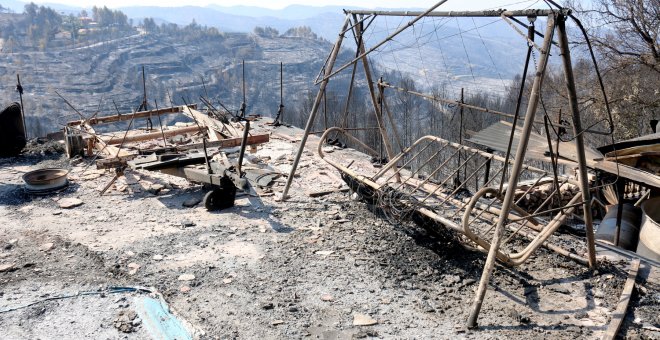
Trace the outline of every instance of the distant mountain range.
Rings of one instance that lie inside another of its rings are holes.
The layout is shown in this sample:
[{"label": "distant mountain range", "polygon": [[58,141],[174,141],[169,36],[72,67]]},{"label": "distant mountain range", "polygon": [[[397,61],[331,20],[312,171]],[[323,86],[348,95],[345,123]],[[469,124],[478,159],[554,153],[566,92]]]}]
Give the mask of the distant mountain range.
[{"label": "distant mountain range", "polygon": [[[375,61],[385,69],[400,71],[413,77],[423,86],[446,81],[456,86],[469,85],[504,88],[515,75],[521,72],[526,44],[516,32],[497,18],[454,19],[440,18],[428,18],[408,30],[387,46],[397,53],[386,53],[387,48],[382,49],[380,55],[375,55]],[[317,34],[331,42],[335,41],[344,17],[343,8],[336,6],[319,7],[297,5],[278,10],[246,6],[235,6],[231,7],[215,6],[204,7],[188,6],[173,8],[139,6],[120,8],[128,16],[137,20],[146,17],[153,17],[158,22],[168,22],[186,26],[194,20],[197,24],[215,27],[225,32],[251,32],[256,27],[272,27],[283,33],[291,27],[308,26]],[[403,22],[401,18],[381,17],[370,26],[370,35],[365,37],[367,45],[372,45],[383,39]],[[355,48],[352,39],[346,39],[346,47]]]},{"label": "distant mountain range", "polygon": [[282,33],[291,27],[308,26],[317,34],[327,39],[337,34],[337,30],[344,16],[340,9],[331,7],[291,6],[277,12],[262,8],[239,6],[241,7],[205,7],[189,6],[177,7],[175,11],[171,8],[149,6],[119,8],[128,16],[137,20],[147,17],[152,17],[158,22],[168,22],[183,25],[190,24],[193,20],[198,24],[217,28],[226,32],[251,32],[256,27],[273,27]]}]

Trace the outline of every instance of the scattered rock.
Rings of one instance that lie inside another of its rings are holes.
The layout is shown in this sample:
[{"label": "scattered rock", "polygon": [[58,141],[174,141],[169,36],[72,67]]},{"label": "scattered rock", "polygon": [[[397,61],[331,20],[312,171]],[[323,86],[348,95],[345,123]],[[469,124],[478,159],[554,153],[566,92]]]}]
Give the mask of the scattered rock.
[{"label": "scattered rock", "polygon": [[139,269],[140,267],[140,265],[136,263],[133,262],[128,264],[129,271],[128,272],[129,275],[135,275]]},{"label": "scattered rock", "polygon": [[357,313],[355,315],[354,313],[353,325],[356,326],[369,326],[374,325],[378,323],[378,321],[372,318],[368,315]]},{"label": "scattered rock", "polygon": [[424,312],[428,313],[432,313],[436,312],[435,308],[427,301],[426,302],[425,300],[420,302],[419,306]]},{"label": "scattered rock", "polygon": [[185,285],[180,287],[180,292],[185,293],[187,293],[191,291],[191,287],[189,286],[185,286]]},{"label": "scattered rock", "polygon": [[91,174],[87,174],[81,177],[81,179],[86,181],[93,180],[100,178],[102,175],[103,174],[95,173],[89,173]]},{"label": "scattered rock", "polygon": [[58,201],[58,203],[59,207],[63,209],[70,209],[81,205],[85,202],[77,198],[63,198]]},{"label": "scattered rock", "polygon": [[460,283],[462,280],[460,276],[456,275],[446,275],[444,278],[443,283],[448,286],[451,286]]},{"label": "scattered rock", "polygon": [[200,203],[201,201],[201,199],[197,197],[193,197],[183,202],[183,206],[186,207],[193,207]]},{"label": "scattered rock", "polygon": [[153,260],[158,261],[159,261],[163,260],[163,256],[161,255],[154,255],[153,258]]},{"label": "scattered rock", "polygon": [[63,214],[61,213],[63,212],[59,210],[57,211],[53,211],[52,214],[53,215],[55,216]]},{"label": "scattered rock", "polygon": [[135,256],[135,253],[132,251],[126,251],[125,254],[127,257],[131,257]]},{"label": "scattered rock", "polygon": [[272,302],[267,302],[269,303],[263,303],[261,306],[262,309],[267,310],[271,310],[275,307],[274,306]]},{"label": "scattered rock", "polygon": [[193,221],[189,220],[185,220],[181,222],[181,224],[184,228],[188,227],[192,227],[196,225]]},{"label": "scattered rock", "polygon": [[40,246],[39,249],[44,252],[47,252],[53,249],[54,247],[54,243],[50,242],[46,243],[45,243]]},{"label": "scattered rock", "polygon": [[270,323],[274,326],[279,325],[284,323],[284,321],[282,320],[275,320]]},{"label": "scattered rock", "polygon": [[228,284],[232,282],[232,279],[230,278],[225,278],[224,280],[223,278],[223,283]]},{"label": "scattered rock", "polygon": [[574,318],[578,320],[588,318],[588,313],[585,311],[581,311],[574,314]]},{"label": "scattered rock", "polygon": [[179,282],[180,281],[191,281],[195,279],[195,275],[191,274],[183,274],[178,277]]},{"label": "scattered rock", "polygon": [[330,302],[334,301],[334,297],[332,295],[328,294],[325,294],[320,297],[320,299],[323,301]]},{"label": "scattered rock", "polygon": [[604,296],[604,292],[600,289],[595,289],[593,293],[594,298],[603,298]]},{"label": "scattered rock", "polygon": [[3,272],[7,272],[12,271],[16,269],[14,265],[15,264],[0,264],[0,273]]},{"label": "scattered rock", "polygon": [[136,323],[133,321],[137,319],[137,315],[135,311],[126,309],[121,309],[117,315],[114,321],[114,327],[120,331],[126,333],[130,333],[135,331],[136,326],[138,326],[141,322]]},{"label": "scattered rock", "polygon": [[150,185],[148,191],[153,194],[157,194],[162,190],[166,187],[165,186],[161,184],[157,183]]},{"label": "scattered rock", "polygon": [[316,251],[315,254],[319,255],[326,256],[330,255],[334,253],[334,251]]},{"label": "scattered rock", "polygon": [[567,288],[563,286],[557,285],[551,285],[553,286],[549,286],[548,289],[555,292],[567,295],[571,295],[571,291]]}]

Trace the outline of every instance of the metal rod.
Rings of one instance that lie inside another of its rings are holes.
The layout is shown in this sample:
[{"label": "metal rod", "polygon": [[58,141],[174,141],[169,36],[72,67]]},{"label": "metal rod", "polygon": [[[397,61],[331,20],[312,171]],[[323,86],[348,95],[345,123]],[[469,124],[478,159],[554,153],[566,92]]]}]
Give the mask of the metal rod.
[{"label": "metal rod", "polygon": [[276,124],[279,124],[283,119],[284,108],[283,101],[283,64],[284,63],[280,62],[280,103],[278,109],[277,117],[275,121]]},{"label": "metal rod", "polygon": [[[486,166],[484,177],[484,187],[489,181],[491,164],[491,159],[489,158],[487,163]],[[487,147],[486,152],[487,152],[491,153],[495,151]]]},{"label": "metal rod", "polygon": [[[208,155],[206,142],[206,138],[202,138],[202,143],[204,155],[206,170],[207,170],[207,174],[213,174],[213,172]],[[239,176],[240,174],[240,165],[239,167]]]},{"label": "metal rod", "polygon": [[146,81],[145,69],[142,65],[142,72],[143,92],[143,98],[141,110],[145,110],[144,111],[148,110],[147,107],[148,103],[147,102]]},{"label": "metal rod", "polygon": [[544,120],[545,124],[544,125],[548,147],[551,163],[553,171],[553,184],[556,188],[557,202],[558,206],[561,207],[562,200],[561,198],[561,194],[559,190],[558,172],[558,168],[557,161],[558,163],[558,158],[554,153],[549,128],[549,119],[547,115],[544,115]]},{"label": "metal rod", "polygon": [[242,86],[243,100],[241,104],[239,117],[243,118],[245,117],[246,105],[246,95],[245,74],[245,62],[243,58],[242,63]]},{"label": "metal rod", "polygon": [[[160,115],[157,115],[159,123],[159,125],[163,141],[165,148],[167,145],[167,141],[166,141],[163,129],[162,121],[161,120]],[[154,101],[155,107],[157,111],[159,110],[158,106],[157,101],[155,98]]]},{"label": "metal rod", "polygon": [[[372,52],[377,49],[384,44],[391,40],[396,36],[414,24],[421,19],[426,16],[438,7],[449,0],[442,0],[434,5],[430,8],[424,12],[420,12],[415,18],[408,22],[405,26],[401,27],[387,37],[383,40],[368,50],[362,53],[357,57],[340,67],[335,71],[329,74],[326,74],[321,80],[316,82],[317,84],[320,82],[325,81],[342,71],[352,64],[365,57]],[[347,11],[347,16],[353,14],[363,14],[370,15],[374,13],[365,13],[353,12]],[[341,29],[344,31],[346,27]]]},{"label": "metal rod", "polygon": [[522,168],[529,139],[533,125],[534,117],[539,101],[541,87],[548,61],[552,38],[554,32],[555,20],[554,16],[549,16],[541,55],[534,80],[527,109],[522,133],[518,147],[516,151],[516,155],[508,185],[508,189],[503,200],[501,212],[495,229],[495,233],[489,249],[487,258],[469,318],[467,324],[468,328],[475,328],[477,325],[477,320],[486,292],[490,277],[494,268],[495,263],[507,218],[512,205],[515,194],[515,188],[518,182],[518,176]]},{"label": "metal rod", "polygon": [[508,17],[515,16],[550,16],[560,12],[559,10],[545,9],[508,10],[503,9],[479,11],[432,11],[441,4],[438,4],[430,10],[425,12],[417,11],[381,11],[359,10],[344,10],[345,13],[354,14],[384,16],[396,16],[417,17],[421,16],[436,17],[499,17],[503,15]]},{"label": "metal rod", "polygon": [[[319,71],[319,72],[314,81],[316,85],[317,84],[321,82],[319,79],[323,76],[327,65],[330,58],[330,54],[328,56],[323,64],[322,68]],[[353,29],[358,23],[358,22],[354,23],[351,23],[347,28],[342,30],[339,34],[342,35],[349,31],[354,32]],[[375,16],[372,16],[370,23],[367,25],[368,27],[375,18]],[[364,18],[359,22],[361,22],[367,19],[368,17]],[[356,57],[356,59],[359,54],[359,52],[355,51],[357,52]],[[355,34],[354,37],[355,39]]]},{"label": "metal rod", "polygon": [[502,16],[503,21],[504,21],[512,27],[516,33],[517,33],[521,36],[527,41],[529,46],[532,47],[532,46],[538,50],[540,50],[540,47],[535,43],[533,39],[534,35],[533,33],[533,29],[528,28],[528,34],[526,35],[515,25],[506,16]]},{"label": "metal rod", "polygon": [[[459,109],[460,120],[459,121],[459,144],[463,145],[463,118],[464,110],[463,106],[460,106]],[[460,103],[464,105],[464,88],[461,88]],[[456,175],[456,179],[455,182],[460,182],[460,175],[461,177],[460,166]],[[458,164],[462,163],[461,162],[461,159],[462,153],[458,153]]]},{"label": "metal rod", "polygon": [[614,246],[619,246],[621,226],[622,219],[623,213],[624,202],[625,186],[625,181],[620,178],[616,183],[616,192],[618,201],[617,204],[616,224],[615,222],[616,230],[615,228]]},{"label": "metal rod", "polygon": [[245,125],[243,137],[239,154],[239,157],[237,167],[237,173],[239,177],[242,177],[242,164],[247,144],[248,134],[249,134],[250,122],[249,120],[245,120],[246,124]]},{"label": "metal rod", "polygon": [[[357,67],[357,63],[354,63],[352,68],[351,75],[351,79],[349,83],[348,92],[344,108],[343,114],[339,122],[339,126],[342,128],[346,128],[348,117],[350,105],[352,99],[353,91],[355,83],[355,78]],[[354,32],[351,25],[351,32],[353,32],[354,37],[357,41],[357,45],[359,46],[362,36],[358,39],[355,34],[355,30]],[[360,52],[357,48],[354,55],[358,56]],[[337,138],[338,132],[331,138]]]},{"label": "metal rod", "polygon": [[[129,132],[135,117],[136,113],[136,111],[134,111],[132,115],[127,128],[125,132],[121,142],[118,148],[117,147],[117,152],[114,158],[118,158],[121,150],[127,137],[128,133]],[[113,98],[113,103],[117,112],[119,112],[119,111]],[[106,143],[104,147],[104,149],[108,145],[110,145],[110,143]]]},{"label": "metal rod", "polygon": [[[285,200],[286,198],[295,174],[299,162],[301,157],[310,132],[314,123],[322,95],[329,81],[329,78],[324,78],[320,85],[319,91],[316,98],[310,113],[304,133],[302,137],[301,143],[295,158],[284,189],[282,195],[281,199]],[[339,36],[332,50],[327,67],[328,71],[333,68],[345,34],[341,33]],[[350,18],[347,14],[341,30],[344,31],[350,22]]]},{"label": "metal rod", "polygon": [[[366,56],[363,34],[364,30],[363,24],[362,22],[354,28],[357,37],[360,44],[358,48],[362,56],[362,62],[369,91],[377,121],[377,123],[380,129],[381,140],[385,148],[388,160],[391,161],[395,156],[392,149],[383,119],[382,112],[379,106],[371,75],[371,68],[367,57]],[[353,15],[354,22],[358,20],[356,15]],[[400,182],[400,177],[397,173],[396,180]],[[383,158],[381,153],[379,161]]]},{"label": "metal rod", "polygon": [[[464,103],[458,101],[441,98],[426,94],[410,90],[395,86],[385,82],[378,84],[383,86],[405,92],[411,94],[419,96],[423,98],[452,105],[454,105],[487,113],[490,113],[510,118],[514,118],[513,114],[503,112]],[[540,120],[534,120],[534,123],[540,124],[544,123]]]},{"label": "metal rod", "polygon": [[[507,162],[510,157],[511,150],[517,125],[522,99],[523,94],[527,75],[529,63],[531,57],[532,49],[531,43],[528,48],[519,91],[514,115],[513,120],[511,132],[509,138],[505,160],[506,158]],[[533,29],[534,31],[534,26],[533,21],[528,29],[528,37],[529,41],[533,42],[534,40]],[[506,168],[502,175],[502,179],[500,182],[499,191],[501,195],[503,185],[506,175]]]},{"label": "metal rod", "polygon": [[56,91],[54,91],[64,102],[80,116],[82,120],[81,119],[81,124],[85,124],[86,119],[85,119],[84,115],[73,106],[69,101]]},{"label": "metal rod", "polygon": [[400,134],[399,134],[397,125],[387,103],[386,99],[384,95],[384,87],[380,86],[380,83],[382,83],[382,76],[379,81],[379,90],[384,106],[388,119],[392,128],[393,133],[399,147],[400,152],[404,150],[403,144],[401,140]]},{"label": "metal rod", "polygon": [[579,181],[584,207],[584,217],[586,233],[589,264],[590,268],[595,268],[597,264],[596,259],[592,214],[590,206],[590,194],[587,173],[587,167],[583,135],[575,85],[569,45],[565,24],[566,16],[562,15],[558,19],[558,32],[562,61],[566,83],[566,88],[569,99],[569,104],[572,115],[574,133],[579,172]]},{"label": "metal rod", "polygon": [[323,99],[323,109],[324,125],[324,129],[328,129],[327,110],[327,94],[324,90]]},{"label": "metal rod", "polygon": [[16,89],[19,94],[21,109],[21,115],[23,124],[23,128],[26,140],[28,139],[28,133],[26,124],[24,111],[23,96],[23,88],[20,82],[20,77],[18,73],[17,74],[17,84]]}]

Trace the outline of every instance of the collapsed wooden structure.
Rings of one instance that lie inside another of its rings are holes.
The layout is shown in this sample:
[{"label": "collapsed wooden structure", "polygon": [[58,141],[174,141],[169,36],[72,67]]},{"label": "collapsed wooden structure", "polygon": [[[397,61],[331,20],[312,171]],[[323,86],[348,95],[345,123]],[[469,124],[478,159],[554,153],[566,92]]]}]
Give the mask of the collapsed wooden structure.
[{"label": "collapsed wooden structure", "polygon": [[[488,253],[479,285],[467,324],[471,328],[477,326],[477,320],[496,260],[508,265],[519,265],[527,260],[541,245],[592,268],[597,266],[591,205],[595,184],[590,182],[587,170],[592,164],[585,154],[584,135],[592,130],[583,129],[578,103],[566,25],[572,11],[562,8],[546,9],[439,12],[435,10],[446,1],[441,1],[424,12],[392,11],[361,11],[345,10],[346,16],[338,37],[317,79],[319,90],[310,114],[303,137],[281,198],[286,198],[328,83],[342,71],[362,65],[378,127],[379,137],[389,160],[386,166],[369,172],[367,166],[356,165],[357,159],[347,162],[335,153],[327,156],[319,144],[318,154],[339,171],[346,182],[365,199],[376,205],[396,221],[404,218],[435,227],[444,227],[459,233],[477,248]],[[425,98],[513,118],[508,146],[504,157],[435,136],[424,136],[395,154],[391,140],[401,145],[396,123],[384,102],[384,89],[396,87],[382,81],[374,82],[368,56],[424,17],[498,17],[510,24],[524,39],[528,46],[527,64],[533,48],[540,53],[533,76],[533,81],[522,127],[517,127],[519,112],[507,114],[429,95],[418,94]],[[572,163],[577,167],[577,177],[557,175],[553,146],[549,148],[550,159],[555,165],[554,173],[530,166],[525,161],[534,123],[540,123],[535,119],[544,77],[553,45],[558,46],[562,61],[574,138],[571,144]],[[586,235],[586,257],[548,242],[549,238],[569,216],[582,212]],[[377,16],[396,16],[411,19],[385,38],[370,47],[366,46],[363,38],[367,28]],[[345,36],[349,32],[355,36],[356,57],[340,67],[334,67]],[[354,145],[376,157],[383,156],[350,134],[351,129],[334,127],[325,131],[321,143],[331,136],[341,134]],[[522,196],[547,183],[553,183],[547,198],[530,207],[521,205]],[[546,17],[546,27],[543,33],[536,31],[533,24],[537,17]],[[565,200],[558,196],[566,185],[577,190]],[[605,164],[600,166],[614,166],[619,174],[619,165],[615,161]],[[525,25],[518,17],[528,18],[531,24]],[[535,35],[544,38],[540,44],[534,42]],[[520,31],[516,23],[526,28],[527,35]],[[517,129],[516,145],[511,146]],[[389,119],[390,129],[386,128],[385,119]],[[352,76],[348,98],[353,88]]]},{"label": "collapsed wooden structure", "polygon": [[[236,189],[246,189],[247,183],[242,167],[243,159],[247,146],[253,147],[269,140],[269,134],[250,135],[250,118],[241,118],[240,121],[231,122],[226,119],[218,119],[210,109],[205,113],[198,110],[195,104],[106,116],[85,119],[80,113],[82,119],[68,122],[63,130],[67,154],[71,157],[78,155],[94,156],[98,169],[114,169],[117,175],[101,191],[102,195],[127,168],[157,171],[185,178],[191,181],[206,184],[212,187],[204,199],[204,204],[208,210],[222,209],[233,206]],[[172,127],[162,126],[161,115],[182,114],[190,119],[191,123]],[[124,131],[118,130],[99,134],[96,128],[102,125],[107,125],[128,121],[128,128]],[[185,143],[176,143],[168,142],[169,137],[197,135],[197,142],[187,137]],[[132,123],[137,119],[147,119],[147,130],[132,128]],[[240,146],[238,158],[230,160],[225,151]],[[151,118],[158,119],[160,129],[154,129]],[[136,144],[148,142],[145,148]]]}]

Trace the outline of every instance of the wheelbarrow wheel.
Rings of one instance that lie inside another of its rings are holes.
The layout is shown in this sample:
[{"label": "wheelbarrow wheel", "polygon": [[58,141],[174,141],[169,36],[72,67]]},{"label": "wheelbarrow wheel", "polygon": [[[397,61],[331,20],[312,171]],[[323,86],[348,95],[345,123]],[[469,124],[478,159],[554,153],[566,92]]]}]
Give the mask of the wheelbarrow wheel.
[{"label": "wheelbarrow wheel", "polygon": [[231,180],[223,178],[220,187],[216,187],[210,191],[205,194],[203,201],[205,208],[210,211],[220,210],[233,207],[235,198],[236,190],[235,186]]}]

